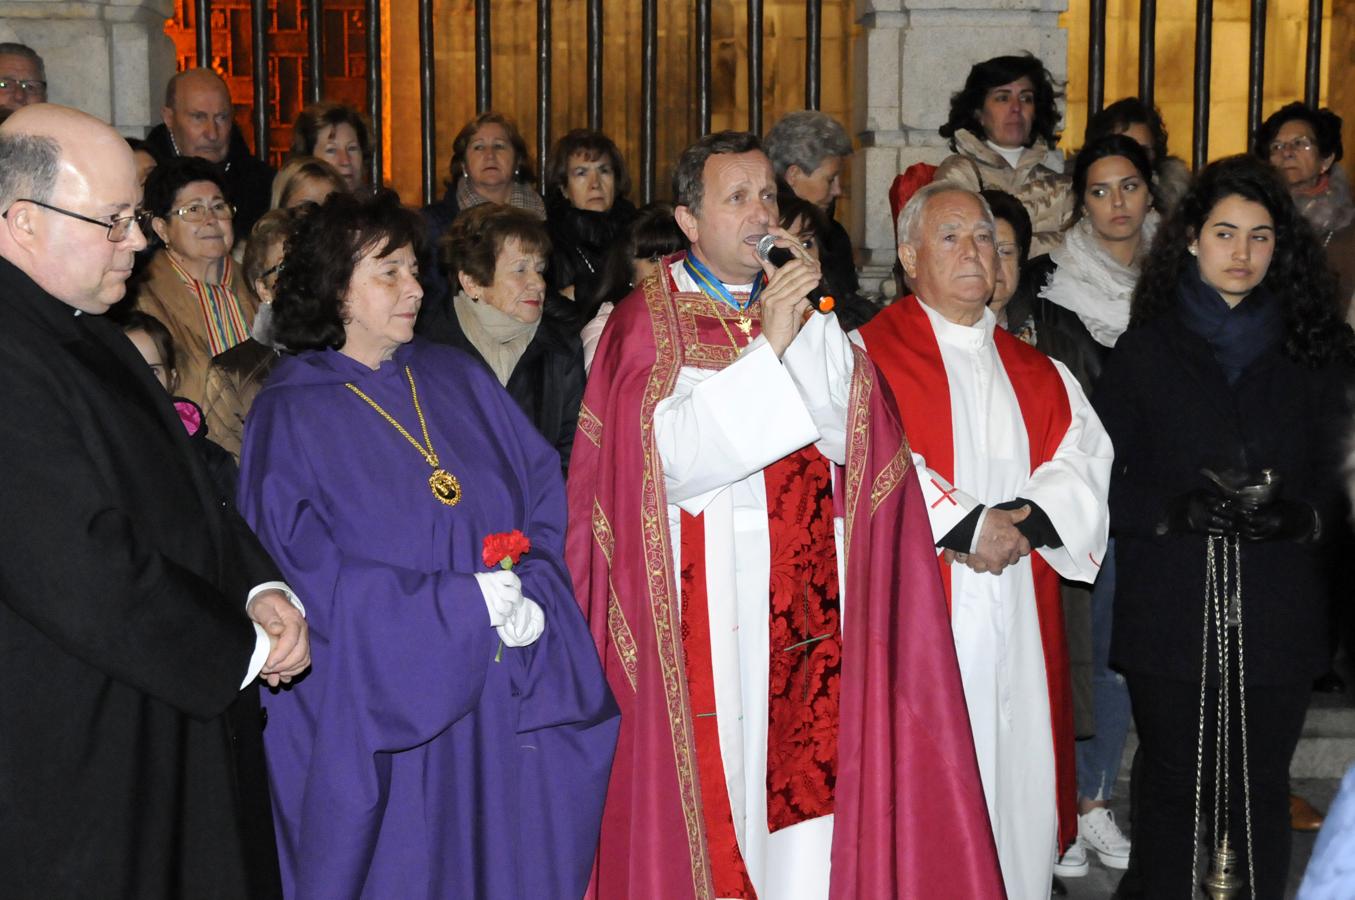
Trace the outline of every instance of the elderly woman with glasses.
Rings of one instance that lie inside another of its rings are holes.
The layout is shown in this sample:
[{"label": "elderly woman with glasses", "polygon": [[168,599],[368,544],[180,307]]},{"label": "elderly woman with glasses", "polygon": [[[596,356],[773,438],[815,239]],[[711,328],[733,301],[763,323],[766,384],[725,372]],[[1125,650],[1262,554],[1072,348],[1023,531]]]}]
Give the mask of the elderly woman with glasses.
[{"label": "elderly woman with glasses", "polygon": [[1342,118],[1330,109],[1315,109],[1301,102],[1293,102],[1276,111],[1259,127],[1254,144],[1254,153],[1277,169],[1300,212],[1313,228],[1326,253],[1328,265],[1339,277],[1339,301],[1345,310],[1355,294],[1355,203],[1348,178],[1339,163],[1343,155]]},{"label": "elderly woman with glasses", "polygon": [[205,376],[211,358],[246,340],[259,303],[230,253],[235,237],[232,220],[235,209],[226,196],[219,168],[196,157],[177,157],[158,166],[149,174],[144,191],[144,205],[151,218],[151,227],[161,246],[154,252],[136,295],[136,307],[159,318],[169,329],[179,352],[180,394],[205,407]]}]

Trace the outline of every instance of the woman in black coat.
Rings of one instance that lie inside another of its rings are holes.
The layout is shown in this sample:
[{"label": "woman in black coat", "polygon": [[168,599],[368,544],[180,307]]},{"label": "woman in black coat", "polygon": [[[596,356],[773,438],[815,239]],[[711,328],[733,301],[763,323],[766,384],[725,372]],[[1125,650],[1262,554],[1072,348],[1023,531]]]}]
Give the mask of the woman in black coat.
[{"label": "woman in black coat", "polygon": [[589,318],[604,298],[598,298],[597,291],[608,250],[625,235],[636,214],[635,208],[627,198],[630,187],[629,176],[616,144],[601,132],[577,128],[565,134],[554,147],[545,170],[545,197],[548,229],[552,250],[547,280],[553,291],[573,300]]},{"label": "woman in black coat", "polygon": [[512,207],[486,204],[461,214],[438,249],[445,277],[456,292],[450,303],[431,301],[421,311],[416,328],[421,337],[458,347],[490,369],[538,430],[560,453],[563,470],[567,470],[585,382],[582,345],[568,303],[550,295],[543,280],[551,245],[543,224],[529,213]]},{"label": "woman in black coat", "polygon": [[[1109,501],[1118,575],[1111,660],[1127,676],[1144,762],[1133,848],[1149,898],[1190,897],[1195,848],[1197,745],[1201,706],[1210,712],[1204,737],[1201,830],[1212,847],[1214,719],[1219,693],[1217,640],[1203,647],[1207,558],[1236,546],[1241,585],[1241,639],[1230,634],[1230,840],[1245,880],[1250,839],[1256,898],[1282,898],[1289,858],[1288,766],[1302,727],[1312,679],[1326,669],[1325,596],[1319,557],[1322,531],[1340,506],[1339,457],[1347,417],[1346,386],[1355,350],[1355,337],[1334,315],[1333,285],[1310,227],[1301,218],[1272,170],[1255,159],[1234,156],[1204,169],[1154,243],[1132,301],[1131,328],[1121,337],[1099,381],[1094,404],[1117,450]],[[1280,488],[1274,499],[1254,506],[1231,499],[1204,472],[1256,484],[1266,468],[1279,476]],[[1245,719],[1238,698],[1237,672],[1245,665]],[[1244,722],[1248,777],[1243,786]]]}]

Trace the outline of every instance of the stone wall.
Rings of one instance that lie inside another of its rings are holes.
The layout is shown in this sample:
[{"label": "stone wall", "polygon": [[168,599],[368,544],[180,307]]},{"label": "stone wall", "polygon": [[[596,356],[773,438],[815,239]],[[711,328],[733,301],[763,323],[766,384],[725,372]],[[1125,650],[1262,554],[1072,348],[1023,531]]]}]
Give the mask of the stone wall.
[{"label": "stone wall", "polygon": [[1067,36],[1057,21],[1067,5],[1066,0],[858,0],[857,9],[862,30],[853,56],[856,66],[852,129],[860,138],[861,150],[854,156],[851,180],[853,220],[849,228],[858,246],[863,288],[892,294],[888,281],[897,252],[887,193],[894,177],[915,162],[939,163],[950,152],[937,130],[947,119],[950,95],[961,88],[972,64],[997,55],[1031,52],[1040,58],[1060,83],[1066,78]]},{"label": "stone wall", "polygon": [[171,0],[38,0],[34,2],[0,2],[0,41],[16,41],[34,48],[45,59],[49,101],[78,108],[109,121],[124,134],[141,137],[160,120],[164,86],[175,70],[173,44],[164,33],[164,22],[172,13]]}]

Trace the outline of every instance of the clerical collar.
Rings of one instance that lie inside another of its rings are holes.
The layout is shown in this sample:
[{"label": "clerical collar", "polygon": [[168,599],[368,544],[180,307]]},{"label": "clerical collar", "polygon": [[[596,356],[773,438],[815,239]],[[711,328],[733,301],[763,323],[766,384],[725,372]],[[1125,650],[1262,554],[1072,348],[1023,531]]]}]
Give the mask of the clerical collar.
[{"label": "clerical collar", "polygon": [[757,299],[766,283],[765,275],[759,274],[752,282],[747,300],[741,304],[730,290],[693,252],[689,250],[682,263],[684,269],[700,291],[713,299],[725,302],[739,312],[743,312]]}]

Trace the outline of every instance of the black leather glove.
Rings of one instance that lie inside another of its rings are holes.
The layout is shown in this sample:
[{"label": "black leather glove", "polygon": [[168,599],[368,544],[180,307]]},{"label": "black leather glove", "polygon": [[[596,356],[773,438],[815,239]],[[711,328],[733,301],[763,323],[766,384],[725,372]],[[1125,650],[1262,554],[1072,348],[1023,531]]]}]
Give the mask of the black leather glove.
[{"label": "black leather glove", "polygon": [[1319,522],[1315,510],[1309,505],[1300,501],[1287,499],[1278,499],[1268,504],[1241,514],[1241,535],[1245,540],[1257,542],[1266,541],[1304,541],[1317,537]]},{"label": "black leather glove", "polygon": [[1216,536],[1230,536],[1239,534],[1242,526],[1240,515],[1233,503],[1211,489],[1199,488],[1178,496],[1168,503],[1166,516],[1157,529],[1158,535],[1194,533]]}]

